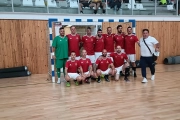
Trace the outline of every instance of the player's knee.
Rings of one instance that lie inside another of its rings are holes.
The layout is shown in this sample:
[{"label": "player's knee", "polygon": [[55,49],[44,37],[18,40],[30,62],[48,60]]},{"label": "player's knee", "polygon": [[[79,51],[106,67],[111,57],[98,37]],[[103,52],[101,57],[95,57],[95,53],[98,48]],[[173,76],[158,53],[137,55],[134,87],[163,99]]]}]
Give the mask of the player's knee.
[{"label": "player's knee", "polygon": [[82,81],[82,77],[80,76],[79,76],[75,79],[78,81]]},{"label": "player's knee", "polygon": [[100,76],[101,74],[101,70],[98,69],[97,72],[97,76]]},{"label": "player's knee", "polygon": [[70,81],[70,77],[69,76],[65,76],[65,80],[68,81]]}]

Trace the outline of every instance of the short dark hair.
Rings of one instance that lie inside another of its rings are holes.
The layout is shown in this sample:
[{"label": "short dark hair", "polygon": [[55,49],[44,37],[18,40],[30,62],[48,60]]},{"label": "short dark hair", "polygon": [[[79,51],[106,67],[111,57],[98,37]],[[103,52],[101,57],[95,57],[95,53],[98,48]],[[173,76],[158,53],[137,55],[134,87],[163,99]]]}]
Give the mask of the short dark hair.
[{"label": "short dark hair", "polygon": [[64,28],[64,27],[60,27],[59,30],[65,29]]},{"label": "short dark hair", "polygon": [[76,27],[72,25],[70,28],[71,29],[72,27]]},{"label": "short dark hair", "polygon": [[112,27],[107,27],[107,30],[110,28]]},{"label": "short dark hair", "polygon": [[118,25],[117,28],[118,31],[119,27],[122,27],[122,25]]},{"label": "short dark hair", "polygon": [[102,31],[99,27],[98,31]]},{"label": "short dark hair", "polygon": [[149,34],[149,30],[147,29],[143,29],[142,32],[143,32],[147,31]]},{"label": "short dark hair", "polygon": [[75,51],[71,51],[71,55],[73,53],[75,53]]},{"label": "short dark hair", "polygon": [[126,29],[128,30],[130,27],[132,30],[132,27],[130,26]]},{"label": "short dark hair", "polygon": [[91,30],[91,27],[88,26],[87,29]]}]

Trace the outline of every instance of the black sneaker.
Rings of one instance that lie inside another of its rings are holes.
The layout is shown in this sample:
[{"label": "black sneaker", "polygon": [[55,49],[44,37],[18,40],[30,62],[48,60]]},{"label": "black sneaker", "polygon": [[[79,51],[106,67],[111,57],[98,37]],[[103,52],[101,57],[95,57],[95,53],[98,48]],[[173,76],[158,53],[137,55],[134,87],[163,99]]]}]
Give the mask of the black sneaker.
[{"label": "black sneaker", "polygon": [[124,78],[125,81],[128,82],[129,82],[129,79],[128,78]]},{"label": "black sneaker", "polygon": [[137,77],[136,72],[134,72],[134,77]]},{"label": "black sneaker", "polygon": [[97,82],[100,83],[101,82],[101,78],[99,77],[98,76]]},{"label": "black sneaker", "polygon": [[79,81],[79,84],[83,84],[83,82],[81,81]]},{"label": "black sneaker", "polygon": [[80,14],[83,14],[83,11],[80,11]]},{"label": "black sneaker", "polygon": [[105,81],[110,82],[109,78],[108,80],[108,75],[105,75],[104,77]]}]

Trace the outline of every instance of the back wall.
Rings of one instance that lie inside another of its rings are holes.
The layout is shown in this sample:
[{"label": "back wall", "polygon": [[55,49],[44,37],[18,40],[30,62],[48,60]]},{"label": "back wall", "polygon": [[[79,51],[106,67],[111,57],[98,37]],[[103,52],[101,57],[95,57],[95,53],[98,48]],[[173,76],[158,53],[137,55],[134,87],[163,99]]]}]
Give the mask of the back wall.
[{"label": "back wall", "polygon": [[[34,74],[44,74],[48,73],[48,52],[49,46],[47,45],[48,41],[47,21],[45,20],[0,20],[0,38],[1,42],[0,47],[0,68],[6,68],[11,67],[22,66],[23,65],[28,66],[29,70]],[[172,56],[180,55],[180,47],[179,49],[180,43],[180,33],[180,22],[176,21],[175,22],[171,21],[162,21],[164,22],[156,21],[151,22],[147,21],[137,21],[136,24],[136,34],[139,39],[142,35],[141,32],[143,28],[148,28],[150,31],[150,35],[154,36],[160,43],[161,47],[160,52],[161,52],[157,62],[160,64],[162,64],[165,57]],[[138,60],[140,56],[139,51],[139,47],[137,46],[137,58]]]}]

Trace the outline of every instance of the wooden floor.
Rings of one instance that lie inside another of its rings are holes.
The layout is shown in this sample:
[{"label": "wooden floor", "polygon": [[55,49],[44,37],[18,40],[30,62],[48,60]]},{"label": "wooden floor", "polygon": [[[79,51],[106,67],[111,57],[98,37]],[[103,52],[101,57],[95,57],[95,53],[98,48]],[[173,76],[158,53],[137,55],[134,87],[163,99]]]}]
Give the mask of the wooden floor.
[{"label": "wooden floor", "polygon": [[[71,87],[67,88],[63,82],[61,85],[54,83],[50,83],[50,81],[47,81],[47,75],[33,75],[29,77],[16,78],[8,79],[0,79],[0,120],[180,120],[180,65],[157,65],[156,78],[154,82],[149,80],[148,84],[142,84],[141,82],[142,78],[140,73],[140,69],[137,70],[138,74],[138,78],[134,79],[130,77],[131,82],[127,83],[124,82],[123,79],[117,82],[112,80],[110,83],[103,81],[100,84],[95,82],[78,86],[72,85]],[[150,77],[150,74],[147,75]]]}]

